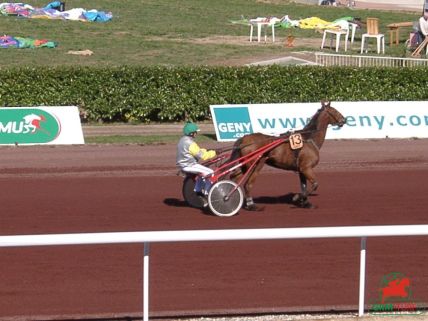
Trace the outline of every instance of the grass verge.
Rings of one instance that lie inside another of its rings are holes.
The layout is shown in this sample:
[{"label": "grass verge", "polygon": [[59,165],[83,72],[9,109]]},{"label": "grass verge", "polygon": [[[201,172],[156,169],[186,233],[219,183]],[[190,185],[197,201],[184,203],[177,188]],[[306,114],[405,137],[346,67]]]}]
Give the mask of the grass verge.
[{"label": "grass verge", "polygon": [[[240,20],[241,16],[248,18],[263,16],[289,17],[296,20],[315,16],[328,21],[347,16],[359,17],[364,21],[368,16],[380,18],[380,30],[386,34],[386,25],[393,22],[415,21],[419,15],[406,12],[390,12],[374,10],[352,10],[346,7],[323,6],[298,4],[285,0],[266,1],[248,0],[131,0],[124,1],[109,0],[67,0],[66,10],[75,8],[94,9],[113,12],[113,20],[106,23],[86,22],[59,20],[18,18],[14,16],[0,16],[2,33],[7,35],[51,40],[58,42],[59,46],[54,49],[41,48],[37,49],[0,49],[1,68],[13,66],[56,65],[116,66],[125,65],[166,65],[170,66],[187,65],[214,65],[241,64],[243,60],[258,61],[257,57],[269,57],[285,55],[292,50],[305,50],[309,48],[285,48],[282,44],[286,36],[290,33],[290,29],[278,29],[276,33],[278,41],[274,44],[270,43],[248,43],[249,27],[231,23],[232,20]],[[312,50],[317,51],[321,42],[321,34],[312,30],[293,29],[293,35],[298,38],[313,38],[320,41]],[[87,50],[95,52],[92,56],[78,56],[66,53],[70,50]],[[25,2],[35,7],[44,7],[49,2],[45,0],[32,0]],[[402,55],[402,50],[387,47],[386,54]],[[401,43],[408,37],[408,32],[401,32]]]},{"label": "grass verge", "polygon": [[[173,144],[177,143],[181,136],[179,135],[110,135],[106,136],[95,136],[85,137],[85,143],[88,144],[137,144],[148,145],[169,144]],[[201,134],[197,136],[197,141],[202,143],[211,142],[215,141],[215,135],[209,134]]]}]

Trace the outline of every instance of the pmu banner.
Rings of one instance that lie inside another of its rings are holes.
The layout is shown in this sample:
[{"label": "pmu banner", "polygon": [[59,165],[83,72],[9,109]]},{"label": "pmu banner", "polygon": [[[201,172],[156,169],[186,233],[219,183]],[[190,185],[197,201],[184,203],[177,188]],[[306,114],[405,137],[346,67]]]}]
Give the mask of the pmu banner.
[{"label": "pmu banner", "polygon": [[[346,119],[346,124],[341,128],[333,126],[329,127],[327,131],[326,139],[362,139],[389,138],[428,138],[428,101],[376,101],[354,102],[336,102],[332,101],[331,106],[338,110]],[[308,122],[322,105],[318,103],[297,103],[263,104],[221,105],[211,105],[210,109],[218,141],[233,141],[245,135],[258,132],[275,136],[290,131],[303,129]]]},{"label": "pmu banner", "polygon": [[67,106],[65,107],[4,107],[0,108],[0,145],[28,145],[47,144],[51,145],[58,144],[84,144],[84,139],[79,114],[78,108],[74,106]]}]

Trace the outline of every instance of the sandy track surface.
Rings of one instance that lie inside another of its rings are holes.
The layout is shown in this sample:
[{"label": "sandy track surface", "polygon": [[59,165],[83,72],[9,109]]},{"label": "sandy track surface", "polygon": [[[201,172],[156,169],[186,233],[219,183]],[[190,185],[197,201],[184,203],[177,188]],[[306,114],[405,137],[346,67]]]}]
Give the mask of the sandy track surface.
[{"label": "sandy track surface", "polygon": [[[175,146],[171,144],[155,145],[102,145],[90,144],[79,146],[37,146],[15,147],[1,147],[2,165],[0,171],[0,177],[8,177],[52,175],[134,175],[175,175]],[[428,164],[428,139],[414,139],[402,140],[386,139],[384,140],[346,140],[326,141],[322,149],[321,160],[317,168],[318,171],[329,170],[336,170],[351,171],[381,169],[386,170],[420,168],[426,168]],[[206,147],[214,148],[229,147],[232,143],[221,143],[211,142]],[[268,172],[274,170],[265,167]]]}]

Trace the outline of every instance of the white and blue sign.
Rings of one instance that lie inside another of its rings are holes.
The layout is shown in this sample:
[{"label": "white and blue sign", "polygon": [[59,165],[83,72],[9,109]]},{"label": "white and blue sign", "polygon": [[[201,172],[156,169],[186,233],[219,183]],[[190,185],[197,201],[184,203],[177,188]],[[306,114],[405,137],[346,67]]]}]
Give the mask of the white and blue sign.
[{"label": "white and blue sign", "polygon": [[216,132],[218,139],[226,141],[235,140],[247,134],[253,133],[252,126],[249,114],[248,107],[244,106],[217,106],[212,112],[213,117],[216,121]]},{"label": "white and blue sign", "polygon": [[[346,125],[341,128],[332,126],[327,131],[326,139],[354,139],[395,138],[408,138],[412,137],[423,138],[428,138],[428,101],[370,101],[368,102],[331,102],[331,106],[337,109],[347,120]],[[210,108],[218,141],[233,141],[245,135],[258,132],[270,135],[278,135],[291,130],[298,130],[304,128],[311,118],[321,106],[321,102],[315,103],[254,104],[242,105],[211,105]]]}]

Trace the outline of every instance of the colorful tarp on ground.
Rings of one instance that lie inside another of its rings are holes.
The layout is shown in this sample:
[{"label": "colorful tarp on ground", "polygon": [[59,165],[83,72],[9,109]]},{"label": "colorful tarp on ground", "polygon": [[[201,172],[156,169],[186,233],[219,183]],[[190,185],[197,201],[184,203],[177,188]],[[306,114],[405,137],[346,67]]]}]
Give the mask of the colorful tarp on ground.
[{"label": "colorful tarp on ground", "polygon": [[81,8],[75,8],[63,11],[58,10],[60,2],[58,1],[53,1],[43,8],[36,8],[28,4],[20,3],[0,3],[0,12],[2,15],[15,16],[29,18],[34,18],[57,19],[91,22],[105,22],[112,19],[112,13],[110,12],[99,11],[94,9],[90,10],[86,10]]},{"label": "colorful tarp on ground", "polygon": [[281,18],[273,17],[260,17],[253,19],[247,19],[243,18],[240,20],[231,21],[232,23],[237,24],[241,24],[248,25],[255,22],[259,21],[263,22],[267,22],[276,26],[274,27],[289,28],[314,29],[320,30],[327,29],[343,29],[343,22],[352,21],[355,19],[352,17],[343,17],[335,20],[331,22],[324,20],[318,17],[311,17],[303,19],[297,20],[291,20],[287,14]]},{"label": "colorful tarp on ground", "polygon": [[43,39],[37,39],[18,37],[14,37],[6,35],[2,36],[0,36],[0,48],[20,48],[18,49],[27,48],[42,48],[40,47],[54,48],[58,45],[56,42],[50,41]]}]

